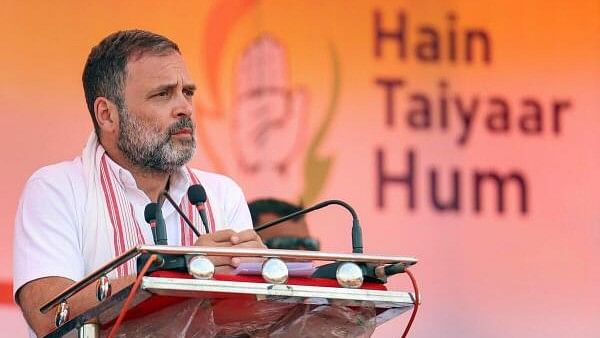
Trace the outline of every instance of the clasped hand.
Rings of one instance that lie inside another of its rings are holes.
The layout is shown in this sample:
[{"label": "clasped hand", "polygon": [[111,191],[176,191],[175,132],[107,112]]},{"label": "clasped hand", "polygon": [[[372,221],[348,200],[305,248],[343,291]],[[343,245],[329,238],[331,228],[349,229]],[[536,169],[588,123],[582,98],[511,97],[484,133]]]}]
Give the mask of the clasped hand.
[{"label": "clasped hand", "polygon": [[[218,247],[247,248],[266,248],[261,239],[255,231],[250,229],[238,232],[229,229],[227,230],[222,230],[212,233],[200,236],[194,244],[195,246]],[[217,273],[224,273],[232,271],[236,267],[243,261],[256,261],[256,258],[245,258],[226,256],[208,256],[215,266]]]}]

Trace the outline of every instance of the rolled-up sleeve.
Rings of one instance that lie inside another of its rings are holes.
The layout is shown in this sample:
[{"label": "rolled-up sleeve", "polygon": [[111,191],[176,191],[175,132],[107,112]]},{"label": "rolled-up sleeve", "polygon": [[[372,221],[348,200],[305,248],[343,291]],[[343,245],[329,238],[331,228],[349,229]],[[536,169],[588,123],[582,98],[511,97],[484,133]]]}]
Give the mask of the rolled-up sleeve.
[{"label": "rolled-up sleeve", "polygon": [[226,215],[227,223],[233,230],[240,231],[253,228],[252,221],[246,198],[240,186],[231,179],[227,178],[228,182],[228,191],[224,203],[226,206]]},{"label": "rolled-up sleeve", "polygon": [[67,174],[54,174],[43,169],[34,174],[26,184],[19,203],[15,221],[13,249],[13,296],[24,285],[29,282],[40,278],[54,276],[67,278],[75,281],[81,279],[84,275],[84,264],[81,252],[80,234],[77,211],[75,200],[76,198]]}]

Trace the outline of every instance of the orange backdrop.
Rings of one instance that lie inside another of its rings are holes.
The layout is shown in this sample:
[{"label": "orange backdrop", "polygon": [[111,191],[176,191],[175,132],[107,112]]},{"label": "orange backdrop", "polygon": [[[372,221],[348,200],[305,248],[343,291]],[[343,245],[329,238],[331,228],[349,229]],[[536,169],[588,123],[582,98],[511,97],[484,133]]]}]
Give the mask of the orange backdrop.
[{"label": "orange backdrop", "polygon": [[[24,325],[10,296],[12,226],[20,192],[28,176],[39,166],[78,156],[91,127],[79,78],[89,49],[108,33],[124,28],[141,28],[159,32],[178,42],[200,90],[196,101],[199,149],[193,165],[233,176],[244,188],[248,198],[274,196],[307,203],[338,197],[356,206],[364,226],[365,252],[416,256],[422,261],[413,269],[423,290],[423,306],[412,331],[415,337],[599,337],[597,319],[600,314],[600,269],[594,260],[600,257],[599,189],[600,109],[600,4],[596,1],[351,1],[248,1],[176,1],[81,2],[5,1],[1,15],[0,98],[3,121],[0,148],[3,157],[0,223],[6,231],[0,238],[0,298],[0,326],[24,334]],[[311,230],[327,251],[350,252],[349,216],[333,208],[310,217]],[[375,334],[379,337],[398,337],[408,318],[403,317],[385,324]],[[391,287],[408,290],[409,284],[398,276]]]}]

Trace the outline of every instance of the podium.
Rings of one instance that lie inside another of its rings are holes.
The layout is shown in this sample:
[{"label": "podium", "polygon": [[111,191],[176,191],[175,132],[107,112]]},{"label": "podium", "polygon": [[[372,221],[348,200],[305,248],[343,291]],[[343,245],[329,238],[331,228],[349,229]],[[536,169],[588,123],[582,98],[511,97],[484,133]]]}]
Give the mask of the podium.
[{"label": "podium", "polygon": [[[196,337],[307,337],[313,332],[330,336],[370,336],[375,328],[412,308],[418,300],[412,292],[386,290],[384,276],[365,276],[365,271],[372,273],[391,266],[409,267],[418,261],[412,257],[330,253],[310,251],[198,247],[143,246],[133,248],[66,289],[42,307],[41,312],[56,311],[56,329],[45,337],[105,337],[120,314],[127,298],[129,302],[117,337],[154,337],[169,336]],[[134,283],[111,295],[108,274],[122,264],[144,255],[157,255],[164,263],[170,257],[184,257],[190,272],[159,270],[139,276],[139,288],[135,289]],[[206,256],[258,257],[264,260],[261,275],[226,275],[198,273],[198,265],[193,261],[202,261]],[[287,268],[280,266],[283,260],[325,261],[336,262],[336,275],[329,278],[288,276]],[[92,283],[96,284],[98,303],[82,313],[71,316],[68,310],[69,299]]]}]

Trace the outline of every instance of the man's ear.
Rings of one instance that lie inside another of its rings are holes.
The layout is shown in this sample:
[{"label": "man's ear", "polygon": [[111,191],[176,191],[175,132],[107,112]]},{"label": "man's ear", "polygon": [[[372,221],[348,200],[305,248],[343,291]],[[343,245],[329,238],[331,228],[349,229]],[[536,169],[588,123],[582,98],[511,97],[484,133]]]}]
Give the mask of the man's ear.
[{"label": "man's ear", "polygon": [[119,120],[118,115],[118,110],[115,104],[111,101],[105,97],[97,97],[94,103],[94,107],[95,115],[97,121],[101,132],[107,133],[111,134],[118,130],[118,124]]}]

